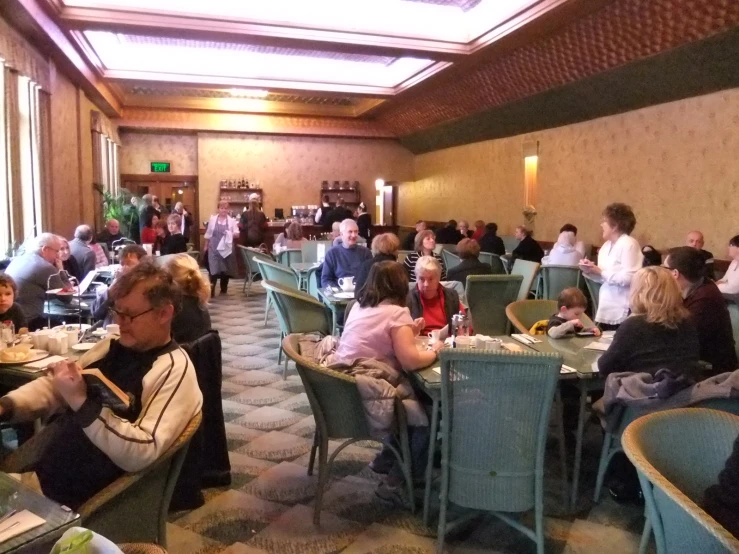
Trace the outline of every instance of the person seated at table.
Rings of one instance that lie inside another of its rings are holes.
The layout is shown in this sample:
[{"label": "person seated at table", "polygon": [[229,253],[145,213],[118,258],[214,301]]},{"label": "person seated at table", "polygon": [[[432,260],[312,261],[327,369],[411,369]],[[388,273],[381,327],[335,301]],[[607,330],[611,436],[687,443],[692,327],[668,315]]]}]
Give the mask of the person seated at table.
[{"label": "person seated at table", "polygon": [[96,240],[97,242],[106,244],[108,251],[112,251],[112,243],[125,237],[123,235],[120,231],[120,223],[115,219],[111,218],[106,223],[105,229],[97,235]]},{"label": "person seated at table", "polygon": [[75,257],[72,256],[68,241],[64,237],[58,236],[61,246],[59,254],[63,269],[67,272],[68,275],[74,277],[79,282],[83,281],[84,276],[81,271],[80,267]]},{"label": "person seated at table", "polygon": [[718,483],[712,485],[706,489],[701,506],[706,512],[735,537],[739,539],[739,436],[734,440],[732,452],[725,463],[724,468],[718,475]]},{"label": "person seated at table", "polygon": [[81,274],[83,278],[90,272],[95,270],[97,262],[96,255],[90,245],[93,238],[93,233],[91,227],[87,225],[80,225],[75,229],[74,238],[69,244],[70,249],[72,256],[76,259],[79,266]]},{"label": "person seated at table", "polygon": [[397,261],[398,251],[400,246],[400,242],[397,236],[392,233],[383,233],[375,237],[372,241],[371,246],[372,258],[364,261],[361,265],[355,277],[355,296],[358,296],[361,289],[366,282],[371,268],[376,264],[385,261]]},{"label": "person seated at table", "polygon": [[[408,386],[401,371],[414,371],[427,367],[436,360],[437,353],[443,346],[442,342],[435,343],[430,350],[419,349],[415,339],[425,324],[423,318],[413,319],[406,305],[408,282],[405,272],[400,264],[392,261],[383,261],[372,265],[364,288],[360,292],[357,303],[348,314],[343,333],[335,354],[338,360],[375,359],[381,361],[400,373],[393,379],[397,387]],[[387,474],[386,480],[378,487],[376,494],[387,501],[402,501],[404,492],[402,471],[388,447],[384,449],[369,466],[377,473]],[[413,476],[423,475],[428,445],[428,426],[413,425],[410,414],[408,430],[410,445]]]},{"label": "person seated at table", "polygon": [[14,301],[17,294],[17,286],[13,278],[6,274],[0,273],[0,323],[5,323],[10,322],[14,325],[15,333],[18,333],[20,329],[27,328],[27,320],[20,306]]},{"label": "person seated at table", "polygon": [[503,240],[497,235],[498,227],[496,223],[492,222],[485,225],[485,233],[479,240],[481,251],[502,256],[506,254],[505,247]]},{"label": "person seated at table", "polygon": [[699,231],[692,231],[687,235],[686,242],[686,246],[691,247],[699,251],[703,260],[705,265],[704,270],[704,277],[710,280],[715,280],[714,257],[712,253],[704,249],[705,242],[703,233]]},{"label": "person seated at table", "polygon": [[429,230],[425,230],[420,232],[416,235],[413,252],[407,255],[403,263],[410,281],[417,281],[415,270],[417,262],[421,257],[427,256],[437,259],[441,267],[441,273],[440,280],[446,280],[446,267],[442,258],[434,252],[436,245],[436,239],[433,231]]},{"label": "person seated at table", "polygon": [[473,223],[475,228],[470,238],[471,238],[479,242],[482,237],[485,233],[485,224],[483,220],[477,220]]},{"label": "person seated at table", "polygon": [[[65,360],[51,365],[46,376],[40,377],[0,398],[0,417],[4,420],[21,422],[58,415],[56,419],[41,432],[40,442],[43,446],[33,470],[44,495],[74,510],[125,473],[144,470],[157,460],[176,440],[203,404],[193,365],[188,356],[171,337],[171,322],[181,302],[180,290],[168,273],[151,263],[143,263],[121,276],[111,289],[116,323],[120,326],[120,338],[102,340],[76,362]],[[130,409],[114,413],[94,390],[88,387],[80,372],[84,368],[95,368],[131,397]]]},{"label": "person seated at table", "polygon": [[581,260],[579,266],[586,278],[602,283],[599,294],[598,309],[594,319],[602,330],[615,330],[629,315],[629,292],[633,275],[643,266],[643,257],[638,241],[630,236],[636,224],[636,218],[630,206],[620,203],[614,203],[607,206],[604,210],[601,224],[602,236],[605,242],[599,250],[597,265],[587,259]]},{"label": "person seated at table", "polygon": [[[111,303],[109,296],[110,288],[101,284],[96,290],[96,296],[90,306],[92,317],[97,320],[103,320],[105,325],[113,322],[113,318],[110,312]],[[119,256],[120,264],[120,270],[116,276],[116,280],[121,276],[134,267],[147,257],[146,251],[142,246],[134,244],[128,244],[120,252]]]},{"label": "person seated at table", "polygon": [[[560,233],[567,232],[571,232],[577,237],[578,232],[578,228],[574,225],[569,223],[565,223],[559,230]],[[585,251],[585,246],[583,242],[576,240],[575,245],[576,250],[581,253],[581,257],[585,258],[590,253]]]},{"label": "person seated at table", "polygon": [[280,234],[275,240],[274,245],[282,248],[293,249],[299,249],[302,247],[302,243],[306,240],[303,235],[302,227],[300,223],[295,220],[287,225],[285,232]]},{"label": "person seated at table", "polygon": [[424,256],[417,260],[414,272],[417,278],[416,283],[407,293],[407,304],[410,310],[411,316],[415,319],[423,318],[425,326],[421,331],[424,335],[434,330],[438,330],[448,325],[451,332],[452,316],[464,310],[464,306],[460,302],[458,293],[452,288],[445,287],[440,284],[442,267],[437,258]]},{"label": "person seated at table", "polygon": [[212,328],[207,304],[210,297],[210,285],[201,272],[197,261],[187,254],[179,254],[170,259],[167,263],[165,268],[171,275],[175,282],[180,288],[182,292],[182,303],[181,308],[175,315],[172,321],[172,338],[179,343],[185,343],[194,341],[203,336]]},{"label": "person seated at table", "polygon": [[700,359],[711,364],[713,372],[717,374],[737,369],[739,365],[737,358],[730,315],[723,297],[716,284],[705,276],[705,259],[699,250],[693,247],[685,246],[670,249],[663,265],[672,273],[682,293],[684,306],[688,309],[697,331],[700,351]]},{"label": "person seated at table", "polygon": [[557,241],[553,246],[549,254],[542,258],[542,265],[557,265],[577,267],[582,257],[581,253],[576,248],[576,238],[575,234],[569,231],[564,231],[559,234]]},{"label": "person seated at table", "polygon": [[643,267],[654,266],[658,266],[662,265],[662,256],[661,252],[654,247],[650,245],[646,245],[641,248],[643,259]]},{"label": "person seated at table", "polygon": [[699,367],[700,349],[696,328],[690,317],[690,313],[684,306],[680,289],[669,271],[662,267],[652,266],[638,270],[632,280],[629,304],[632,313],[619,327],[608,350],[598,359],[598,368],[603,378],[614,372],[640,372],[653,373],[661,369],[668,369],[677,376],[684,375],[691,379]]},{"label": "person seated at table", "polygon": [[187,242],[184,236],[181,232],[182,222],[182,217],[178,214],[174,213],[168,216],[166,226],[167,226],[168,234],[163,238],[160,251],[162,255],[185,253],[187,252]]},{"label": "person seated at table", "polygon": [[[156,227],[159,221],[159,217],[155,214],[151,216],[150,225],[144,226],[141,230],[141,243],[154,245],[156,241],[157,237]],[[152,248],[153,252],[155,250]]]},{"label": "person seated at table", "polygon": [[472,231],[470,231],[469,224],[466,220],[460,220],[457,228],[458,230],[461,234],[463,238],[471,238],[472,236]]},{"label": "person seated at table", "polygon": [[168,223],[163,219],[159,219],[156,224],[155,227],[156,238],[153,247],[153,252],[159,252],[160,256],[162,254],[162,250],[164,246],[165,241],[169,236]]},{"label": "person seated at table", "polygon": [[729,267],[724,275],[720,280],[716,281],[717,286],[726,299],[735,302],[739,302],[739,234],[729,240],[728,254],[731,260]]},{"label": "person seated at table", "polygon": [[521,225],[516,227],[514,235],[519,242],[516,248],[512,251],[510,263],[512,267],[516,259],[520,259],[526,261],[541,263],[544,254],[543,250],[539,244],[533,237],[531,231],[524,226]]},{"label": "person seated at table", "polygon": [[588,301],[583,292],[579,288],[571,287],[563,290],[559,295],[557,302],[558,312],[552,315],[547,324],[546,328],[546,332],[549,337],[556,339],[562,338],[573,335],[577,332],[587,330],[592,331],[594,336],[600,336],[600,330],[596,327],[586,330],[580,318],[584,313],[588,306]]},{"label": "person seated at table", "polygon": [[457,222],[454,220],[449,220],[446,225],[437,231],[435,237],[436,242],[440,244],[456,244],[465,237],[462,234],[457,228]]},{"label": "person seated at table", "polygon": [[363,246],[357,244],[358,238],[358,227],[354,219],[346,219],[340,223],[341,245],[334,246],[326,252],[321,273],[321,287],[338,287],[338,279],[344,277],[355,277],[363,262],[372,258],[370,250]]},{"label": "person seated at table", "polygon": [[426,222],[422,220],[418,220],[415,225],[415,230],[410,232],[405,238],[402,243],[402,249],[410,251],[411,250],[415,250],[415,239],[418,233],[427,230]]},{"label": "person seated at table", "polygon": [[63,288],[66,284],[60,272],[64,270],[59,255],[62,244],[58,237],[51,233],[42,233],[30,241],[23,255],[14,257],[5,272],[16,281],[18,293],[15,300],[27,318],[29,329],[33,331],[42,328],[46,323],[44,316],[44,307],[47,289]]},{"label": "person seated at table", "polygon": [[480,251],[480,246],[475,240],[468,238],[464,238],[457,244],[456,251],[461,260],[459,264],[447,271],[446,280],[451,281],[457,281],[465,285],[468,275],[488,275],[492,273],[492,268],[489,264],[481,262],[478,258]]},{"label": "person seated at table", "polygon": [[331,232],[329,233],[329,237],[332,241],[332,246],[337,246],[341,244],[341,222],[336,221],[332,224],[331,228]]}]

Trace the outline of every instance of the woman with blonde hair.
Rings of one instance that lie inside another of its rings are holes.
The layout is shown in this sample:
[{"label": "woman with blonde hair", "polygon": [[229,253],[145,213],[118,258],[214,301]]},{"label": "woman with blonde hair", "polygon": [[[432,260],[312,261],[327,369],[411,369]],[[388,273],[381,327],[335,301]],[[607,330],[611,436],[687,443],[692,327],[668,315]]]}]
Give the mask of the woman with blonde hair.
[{"label": "woman with blonde hair", "polygon": [[358,296],[361,289],[366,282],[372,266],[383,261],[397,261],[398,250],[400,249],[400,240],[394,233],[383,233],[375,237],[372,241],[371,246],[372,258],[364,261],[360,266],[355,277],[355,296]]},{"label": "woman with blonde hair", "polygon": [[211,328],[211,321],[207,307],[207,303],[210,296],[210,285],[201,272],[197,262],[190,256],[186,254],[178,254],[170,259],[166,265],[167,270],[182,291],[182,307],[172,320],[172,334],[175,341],[182,343],[194,341],[208,332]]},{"label": "woman with blonde hair", "polygon": [[616,372],[644,372],[653,374],[662,369],[668,369],[676,375],[691,377],[699,364],[699,344],[697,332],[684,305],[680,289],[668,269],[657,266],[649,266],[639,270],[632,279],[629,303],[631,314],[619,327],[609,348],[598,361],[599,372],[604,376]]}]

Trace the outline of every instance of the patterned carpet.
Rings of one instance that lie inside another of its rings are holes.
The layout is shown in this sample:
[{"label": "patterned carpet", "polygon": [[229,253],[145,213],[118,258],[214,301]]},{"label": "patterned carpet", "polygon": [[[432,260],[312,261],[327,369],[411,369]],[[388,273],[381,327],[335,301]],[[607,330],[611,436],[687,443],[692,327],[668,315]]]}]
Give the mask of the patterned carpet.
[{"label": "patterned carpet", "polygon": [[[315,423],[297,372],[291,367],[286,381],[282,379],[282,367],[277,362],[279,331],[273,312],[264,328],[265,291],[256,283],[248,300],[241,292],[241,281],[233,281],[227,295],[214,298],[210,307],[213,326],[220,332],[223,343],[224,378],[222,392],[233,479],[231,487],[206,491],[206,504],[197,510],[171,514],[168,534],[170,554],[249,554],[280,553],[423,554],[436,552],[435,520],[430,530],[423,526],[420,516],[387,505],[373,495],[379,479],[367,466],[378,450],[375,445],[362,443],[350,446],[339,455],[324,499],[321,529],[312,526],[312,505],[317,479],[306,474]],[[619,506],[606,496],[594,507],[591,501],[600,443],[599,430],[591,425],[585,447],[582,494],[576,514],[567,514],[562,505],[556,444],[552,441],[547,450],[546,532],[548,553],[614,553],[637,552],[643,522],[641,509]],[[491,516],[482,514],[447,539],[446,551],[453,554],[504,553],[516,554],[535,553],[535,543]],[[529,514],[522,521],[531,522]]]}]

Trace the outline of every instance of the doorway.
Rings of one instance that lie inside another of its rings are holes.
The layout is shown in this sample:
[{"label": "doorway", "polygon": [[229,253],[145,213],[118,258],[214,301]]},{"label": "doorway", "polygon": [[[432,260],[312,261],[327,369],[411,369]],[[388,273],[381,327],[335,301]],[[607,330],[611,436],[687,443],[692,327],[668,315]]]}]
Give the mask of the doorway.
[{"label": "doorway", "polygon": [[148,194],[158,197],[164,215],[171,213],[177,202],[182,202],[186,209],[193,216],[193,224],[190,239],[196,250],[200,249],[199,221],[200,221],[197,190],[197,176],[187,175],[139,175],[123,174],[121,178],[122,186],[138,197]]}]

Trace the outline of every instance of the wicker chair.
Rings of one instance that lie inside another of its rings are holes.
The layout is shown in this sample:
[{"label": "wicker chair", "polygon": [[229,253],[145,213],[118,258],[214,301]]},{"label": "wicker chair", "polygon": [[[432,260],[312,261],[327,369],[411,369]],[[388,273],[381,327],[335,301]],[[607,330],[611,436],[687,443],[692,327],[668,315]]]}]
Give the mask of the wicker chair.
[{"label": "wicker chair", "polygon": [[[518,332],[528,334],[532,326],[539,321],[548,319],[558,311],[557,306],[557,302],[553,300],[520,300],[511,303],[506,307],[505,312],[508,319]],[[579,318],[584,326],[588,328],[596,325],[584,314]]]},{"label": "wicker chair", "polygon": [[[190,421],[179,437],[152,465],[138,472],[125,474],[96,494],[77,510],[81,517],[80,525],[98,533],[114,542],[153,542],[166,548],[166,524],[170,500],[191,439],[200,425],[202,413],[198,412]],[[2,470],[9,473],[20,473],[32,471],[43,452],[40,435],[36,435],[3,460]]]},{"label": "wicker chair", "polygon": [[323,245],[324,251],[324,256],[326,251],[332,247],[332,240],[322,241],[311,240],[313,241],[303,241],[301,245],[302,259],[302,263],[315,263],[319,261],[318,256],[318,249],[319,245]]},{"label": "wicker chair", "polygon": [[122,544],[118,546],[124,554],[167,554],[166,550],[160,546],[155,544],[141,543],[130,543],[128,544]]},{"label": "wicker chair", "polygon": [[465,290],[473,328],[477,334],[496,335],[503,335],[508,333],[508,322],[506,318],[506,306],[517,299],[523,277],[519,275],[472,275],[467,278]]},{"label": "wicker chair", "polygon": [[[282,284],[283,286],[297,290],[300,290],[299,283],[299,277],[295,271],[281,264],[266,260],[257,259],[255,260],[263,279]],[[266,328],[269,310],[273,302],[272,295],[268,292],[265,304],[265,312],[264,325]]]},{"label": "wicker chair", "polygon": [[571,288],[580,288],[582,284],[582,274],[579,267],[556,265],[549,265],[540,267],[542,290],[538,298],[549,300],[557,300],[558,296],[564,289]]},{"label": "wicker chair", "polygon": [[[503,351],[479,353],[470,349],[441,350],[441,397],[442,473],[438,535],[438,552],[442,554],[445,534],[451,529],[446,522],[448,501],[465,508],[489,511],[536,542],[538,554],[544,553],[543,501],[545,445],[551,410],[562,361],[561,356],[529,352],[511,353]],[[534,508],[534,531],[503,513],[526,512]]]},{"label": "wicker chair", "polygon": [[499,255],[487,252],[480,252],[478,256],[479,261],[490,265],[492,269],[492,274],[497,275],[503,275],[508,274],[507,267],[505,263]]},{"label": "wicker chair", "polygon": [[521,275],[523,279],[522,280],[517,300],[524,300],[528,298],[534,284],[540,265],[539,263],[516,259],[511,269],[510,275]]},{"label": "wicker chair", "polygon": [[280,252],[277,256],[277,262],[287,267],[291,267],[295,263],[301,263],[303,259],[302,249],[287,249]]},{"label": "wicker chair", "polygon": [[[299,354],[299,335],[288,335],[283,341],[283,348],[287,357],[294,361],[303,384],[316,422],[316,430],[308,467],[308,475],[312,475],[316,456],[318,452],[318,484],[314,506],[313,523],[320,526],[320,516],[324,489],[328,482],[333,462],[339,453],[346,447],[358,441],[369,440],[379,442],[371,433],[362,405],[362,401],[354,377],[319,366]],[[412,511],[414,506],[409,444],[405,409],[400,399],[395,398],[395,409],[396,433],[399,439],[400,451],[388,444],[397,458],[401,462],[408,489],[408,494]],[[328,457],[328,441],[330,440],[345,439],[343,443]]]},{"label": "wicker chair", "polygon": [[[306,293],[285,287],[278,283],[266,280],[261,284],[272,297],[281,330],[281,340],[287,335],[295,333],[319,333],[323,335],[331,334],[332,324],[330,313],[324,304]],[[288,361],[286,357],[283,373],[283,379],[286,379]],[[278,357],[278,363],[281,363],[282,350],[282,342],[280,342]]]},{"label": "wicker chair", "polygon": [[444,249],[441,253],[442,258],[445,264],[447,271],[452,268],[460,264],[461,263],[461,259],[458,255],[451,251]]},{"label": "wicker chair", "polygon": [[261,275],[258,267],[256,264],[256,259],[261,259],[269,261],[272,259],[269,256],[256,249],[246,247],[242,245],[237,245],[243,260],[246,273],[246,277],[242,288],[242,292],[245,292],[248,298],[255,275]]},{"label": "wicker chair", "polygon": [[306,275],[306,289],[309,294],[317,300],[321,300],[318,292],[320,289],[320,285],[319,272],[322,268],[319,266],[309,269]]},{"label": "wicker chair", "polygon": [[[626,454],[636,467],[644,494],[648,519],[645,531],[651,526],[654,531],[658,554],[694,554],[739,553],[739,542],[700,507],[704,491],[710,486],[718,483],[718,476],[731,453],[734,441],[739,433],[739,417],[715,410],[688,408],[654,413],[640,418],[627,427],[623,434],[623,447]],[[642,540],[642,551],[646,545]]]}]

